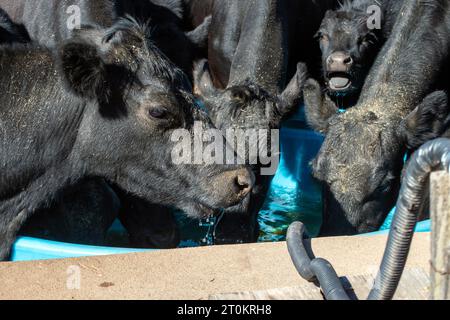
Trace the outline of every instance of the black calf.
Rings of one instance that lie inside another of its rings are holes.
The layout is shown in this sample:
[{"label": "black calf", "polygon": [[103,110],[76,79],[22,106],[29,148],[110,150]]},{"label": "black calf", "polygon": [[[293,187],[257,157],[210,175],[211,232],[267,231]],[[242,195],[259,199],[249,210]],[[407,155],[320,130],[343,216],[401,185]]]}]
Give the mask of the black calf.
[{"label": "black calf", "polygon": [[305,99],[305,104],[310,107],[307,111],[316,108],[318,103],[334,103],[341,108],[347,108],[352,106],[356,103],[367,76],[379,52],[389,37],[404,0],[383,0],[379,1],[369,0],[356,0],[354,1],[346,1],[336,10],[327,12],[315,37],[319,41],[321,52],[322,74],[325,90],[329,97],[325,97],[325,93],[317,90],[318,84],[310,82]]}]

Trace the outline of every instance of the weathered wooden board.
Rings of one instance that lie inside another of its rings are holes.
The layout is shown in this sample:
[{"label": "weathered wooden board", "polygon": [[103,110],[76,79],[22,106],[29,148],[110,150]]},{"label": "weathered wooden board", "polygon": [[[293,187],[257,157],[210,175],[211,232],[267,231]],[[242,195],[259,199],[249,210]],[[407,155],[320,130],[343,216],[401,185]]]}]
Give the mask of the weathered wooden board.
[{"label": "weathered wooden board", "polygon": [[446,300],[450,299],[450,174],[443,172],[432,173],[430,184],[431,182],[430,190],[431,194],[430,201],[430,207],[432,222],[431,274],[430,278],[431,284],[431,299],[438,300]]},{"label": "weathered wooden board", "polygon": [[210,296],[210,300],[323,300],[323,296],[318,288],[312,284],[308,284],[300,287],[280,288],[261,291],[247,292],[233,293],[219,294]]},{"label": "weathered wooden board", "polygon": [[[221,294],[209,296],[211,300],[323,300],[323,296],[319,288],[312,284],[308,284],[299,287],[281,288],[273,289],[262,291],[233,293]],[[420,268],[410,268],[405,271],[403,275],[394,299],[397,300],[425,300],[429,298],[430,292],[430,285],[428,272]],[[366,299],[374,281],[375,273],[374,274],[357,276],[342,279],[344,287],[352,298]]]}]

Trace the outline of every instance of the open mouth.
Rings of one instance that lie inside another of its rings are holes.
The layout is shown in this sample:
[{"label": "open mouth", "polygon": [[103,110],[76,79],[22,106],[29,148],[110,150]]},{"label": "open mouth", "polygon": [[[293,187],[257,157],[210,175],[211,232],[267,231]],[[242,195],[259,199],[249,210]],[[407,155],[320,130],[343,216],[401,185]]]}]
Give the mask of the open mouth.
[{"label": "open mouth", "polygon": [[351,87],[352,83],[351,78],[349,74],[344,72],[329,72],[327,78],[328,76],[328,86],[331,90],[336,91],[343,91],[347,90]]}]

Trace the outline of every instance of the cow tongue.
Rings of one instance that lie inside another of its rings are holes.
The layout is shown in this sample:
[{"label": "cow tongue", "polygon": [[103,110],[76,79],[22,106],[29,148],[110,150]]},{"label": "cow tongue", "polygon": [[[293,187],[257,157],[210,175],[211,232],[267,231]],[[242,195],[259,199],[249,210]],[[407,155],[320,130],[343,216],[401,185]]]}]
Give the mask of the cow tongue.
[{"label": "cow tongue", "polygon": [[343,77],[332,77],[329,81],[329,86],[334,90],[341,90],[346,89],[350,86],[351,82],[349,78]]}]

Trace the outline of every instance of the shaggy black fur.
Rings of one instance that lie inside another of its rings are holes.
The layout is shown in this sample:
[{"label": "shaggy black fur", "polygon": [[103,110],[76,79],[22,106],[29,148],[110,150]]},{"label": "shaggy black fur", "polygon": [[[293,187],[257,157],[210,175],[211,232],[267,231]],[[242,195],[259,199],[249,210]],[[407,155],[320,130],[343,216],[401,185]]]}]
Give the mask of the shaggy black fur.
[{"label": "shaggy black fur", "polygon": [[[211,165],[206,166],[174,165],[172,159],[173,143],[170,138],[173,130],[181,128],[190,130],[194,122],[199,121],[207,128],[211,127],[209,119],[194,104],[183,74],[148,42],[148,29],[131,20],[120,22],[108,30],[93,28],[80,31],[75,38],[62,45],[56,56],[48,49],[30,46],[0,49],[0,63],[2,67],[0,86],[3,102],[0,107],[0,164],[2,168],[0,175],[0,259],[6,259],[19,229],[38,209],[49,206],[62,190],[87,177],[101,177],[137,196],[153,203],[176,207],[199,218],[211,214],[217,209],[237,205],[251,190],[254,181],[251,172],[244,167]],[[125,110],[117,117],[105,116],[102,108]],[[118,79],[115,75],[118,70],[130,76]],[[115,100],[113,92],[121,98]]]},{"label": "shaggy black fur", "polygon": [[[77,30],[68,30],[67,23],[69,6],[76,5],[80,8],[81,22],[84,28],[90,25],[100,25],[108,28],[119,17],[130,15],[141,23],[148,25],[148,31],[147,37],[151,36],[152,41],[150,45],[159,49],[190,77],[192,73],[193,62],[201,53],[206,44],[209,25],[209,18],[196,29],[187,33],[183,29],[182,17],[183,9],[180,1],[142,0],[127,1],[117,0],[97,0],[29,1],[20,0],[14,1],[1,0],[0,5],[13,15],[14,19],[24,24],[30,31],[34,40],[48,47],[54,47],[76,34]],[[168,235],[175,234],[172,225],[173,216],[165,209],[161,211],[159,206],[155,206],[149,203],[145,209],[142,200],[131,210],[126,210],[122,208],[120,217],[124,225],[132,225],[134,221],[140,221],[143,230],[138,232],[138,228],[131,228],[139,234],[146,233],[146,239],[150,239],[150,235],[155,228],[160,232],[166,220],[165,215],[170,215],[167,230]],[[84,82],[84,75],[77,74],[81,79],[69,79],[78,83],[73,89],[92,89],[91,96],[97,95],[102,98],[102,114],[113,118],[122,116],[126,110],[119,107],[109,109],[108,104],[122,105],[120,92],[127,88],[113,89],[101,86],[105,92],[97,92],[97,86],[87,88],[89,82]],[[55,210],[84,207],[83,212],[88,216],[99,214],[109,215],[110,208],[105,208],[103,214],[99,207],[91,203],[83,203],[79,202],[71,206],[65,205],[57,205]],[[97,194],[97,203],[104,203],[115,200],[109,197],[109,191],[105,190]],[[118,68],[112,68],[103,71],[115,74],[117,78],[129,77],[125,70]],[[99,190],[103,182],[99,181],[96,188],[88,188],[91,184],[79,187],[87,193],[92,194]],[[176,246],[175,241],[166,242],[162,247]],[[65,203],[75,201],[62,196],[61,201]],[[138,244],[138,246],[151,246],[154,241]],[[171,68],[161,68],[155,72],[163,73]],[[130,203],[129,199],[123,199],[123,207]],[[141,238],[129,230],[131,238]],[[124,85],[123,81],[112,85],[116,87]],[[154,225],[157,220],[161,220],[161,226]],[[161,60],[153,66],[161,66]],[[75,215],[71,212],[66,212],[68,216]],[[122,197],[126,197],[126,193],[121,191]],[[73,47],[81,45],[74,42]],[[83,215],[76,213],[81,219]],[[67,54],[71,53],[68,47]],[[116,28],[121,27],[116,23]],[[161,243],[159,239],[155,242]],[[159,54],[154,57],[159,58]],[[92,212],[95,208],[96,213]]]},{"label": "shaggy black fur", "polygon": [[[416,0],[405,2],[391,34],[375,62],[362,90],[358,104],[343,114],[338,114],[336,106],[318,103],[318,110],[311,107],[308,111],[311,124],[326,135],[325,141],[313,164],[314,176],[324,183],[326,205],[322,235],[350,234],[378,230],[397,198],[404,156],[408,146],[415,147],[423,141],[442,132],[442,124],[446,124],[445,101],[442,92],[426,96],[437,89],[449,88],[448,69],[450,41],[450,3],[445,0]],[[423,101],[408,123],[415,123],[409,133],[399,133],[403,120]],[[305,97],[311,90],[320,91],[318,84],[312,84],[305,91]]]}]

